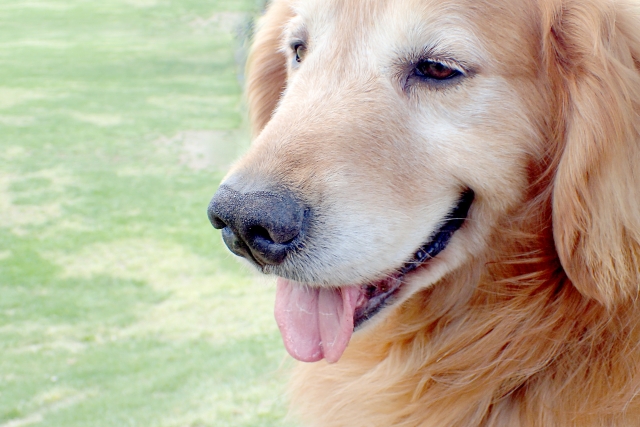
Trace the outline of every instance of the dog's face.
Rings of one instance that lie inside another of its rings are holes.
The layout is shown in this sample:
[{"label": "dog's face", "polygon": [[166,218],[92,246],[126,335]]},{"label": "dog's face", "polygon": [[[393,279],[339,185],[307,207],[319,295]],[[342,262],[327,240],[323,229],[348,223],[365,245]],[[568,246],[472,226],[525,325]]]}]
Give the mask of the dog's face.
[{"label": "dog's face", "polygon": [[[543,148],[537,124],[542,113],[535,45],[522,45],[521,40],[535,40],[522,14],[510,15],[509,1],[493,8],[474,1],[417,1],[354,2],[311,0],[294,3],[294,17],[288,21],[281,40],[287,69],[286,89],[273,116],[248,153],[229,174],[222,186],[243,194],[262,191],[276,193],[286,189],[303,213],[299,242],[278,262],[264,260],[244,237],[250,258],[266,272],[297,282],[287,286],[358,287],[365,295],[355,294],[356,327],[370,317],[382,318],[384,312],[424,287],[430,286],[470,257],[484,250],[495,223],[521,202],[530,183],[530,165],[540,159]],[[261,210],[288,208],[259,206]],[[234,221],[222,218],[227,227]]]},{"label": "dog's face", "polygon": [[234,166],[210,206],[210,216],[231,249],[268,273],[280,276],[276,316],[290,353],[301,360],[339,359],[354,327],[366,326],[421,289],[432,286],[445,275],[485,252],[494,232],[525,200],[548,151],[546,134],[550,114],[548,84],[541,54],[540,13],[533,2],[441,0],[397,0],[373,1],[303,0],[284,6],[290,16],[282,23],[279,58],[286,69],[285,89],[272,116],[245,157]]},{"label": "dog's face", "polygon": [[[528,165],[542,150],[533,112],[539,112],[540,97],[536,85],[535,46],[524,46],[516,40],[531,40],[516,34],[527,28],[524,22],[505,27],[506,17],[491,16],[501,10],[486,8],[476,2],[405,1],[368,2],[312,1],[296,3],[296,15],[288,24],[282,41],[288,64],[287,87],[274,117],[255,143],[251,153],[231,172],[288,186],[313,211],[304,251],[291,255],[285,263],[267,271],[304,282],[334,286],[368,282],[394,272],[431,239],[468,190],[476,192],[472,215],[483,221],[471,221],[450,241],[451,248],[431,263],[432,277],[419,283],[433,282],[444,272],[458,265],[471,252],[480,250],[491,223],[520,201],[529,183]],[[499,50],[490,51],[496,39],[504,41]]]}]

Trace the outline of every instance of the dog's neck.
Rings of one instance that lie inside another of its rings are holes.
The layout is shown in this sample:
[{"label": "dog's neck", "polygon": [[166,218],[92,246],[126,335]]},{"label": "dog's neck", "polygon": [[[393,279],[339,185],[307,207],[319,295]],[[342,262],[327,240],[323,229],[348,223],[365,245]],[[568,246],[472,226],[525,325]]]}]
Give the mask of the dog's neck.
[{"label": "dog's neck", "polygon": [[[355,336],[342,360],[337,365],[317,364],[298,367],[294,396],[304,396],[293,405],[311,415],[315,409],[304,403],[322,401],[315,408],[332,408],[341,415],[316,414],[318,420],[350,416],[345,400],[359,407],[350,413],[373,414],[371,424],[359,420],[343,425],[397,425],[416,426],[469,425],[502,425],[490,419],[513,419],[508,425],[551,425],[544,420],[566,420],[565,425],[591,426],[576,419],[575,414],[601,414],[598,425],[619,425],[618,415],[627,409],[626,417],[635,416],[632,401],[640,384],[639,366],[640,356],[633,343],[640,342],[640,327],[624,314],[638,307],[627,307],[614,314],[580,294],[568,279],[557,260],[550,235],[541,234],[528,240],[520,236],[511,242],[504,240],[492,259],[477,259],[451,274],[432,287],[415,295],[395,311],[386,321],[369,331]],[[534,394],[539,383],[544,383],[547,395]],[[397,419],[399,406],[407,409],[402,423]],[[326,389],[338,390],[331,396],[314,394]],[[383,421],[386,406],[395,418]]]}]

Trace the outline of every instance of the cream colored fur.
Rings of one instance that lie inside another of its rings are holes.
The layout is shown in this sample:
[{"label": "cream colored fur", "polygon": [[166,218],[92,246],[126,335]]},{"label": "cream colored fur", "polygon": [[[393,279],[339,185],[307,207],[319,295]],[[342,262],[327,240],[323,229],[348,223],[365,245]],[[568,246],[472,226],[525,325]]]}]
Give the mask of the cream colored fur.
[{"label": "cream colored fur", "polygon": [[[406,279],[399,301],[357,332],[339,363],[300,364],[295,370],[291,386],[292,413],[310,427],[423,427],[468,426],[551,427],[640,426],[640,304],[640,3],[625,0],[273,0],[256,34],[248,70],[248,97],[256,139],[249,153],[231,171],[275,181],[295,189],[322,214],[322,227],[313,229],[308,258],[285,265],[299,280],[326,287],[366,282],[395,269],[435,230],[463,187],[472,187],[477,196],[464,226],[435,260]],[[469,75],[458,84],[440,88],[402,84],[409,52],[427,47],[468,67]],[[305,36],[309,45],[302,63],[296,64],[289,43]]]}]

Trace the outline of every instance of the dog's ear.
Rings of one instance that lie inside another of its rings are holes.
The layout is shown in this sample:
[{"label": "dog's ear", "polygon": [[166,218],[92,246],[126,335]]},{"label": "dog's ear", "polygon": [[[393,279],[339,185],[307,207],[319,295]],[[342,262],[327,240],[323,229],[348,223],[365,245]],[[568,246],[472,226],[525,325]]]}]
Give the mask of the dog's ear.
[{"label": "dog's ear", "polygon": [[281,50],[283,31],[286,24],[293,14],[289,0],[275,0],[270,3],[266,12],[258,22],[257,28],[249,55],[246,72],[246,89],[252,133],[254,137],[261,131],[270,119],[284,89],[287,75],[286,58]]},{"label": "dog's ear", "polygon": [[556,248],[565,271],[579,291],[610,308],[630,299],[639,298],[640,288],[640,10],[631,6],[623,10],[624,1],[559,0],[548,18],[548,37],[546,45],[550,73],[555,73],[555,92],[559,105],[560,124],[557,130],[560,154],[553,189],[553,231]]}]

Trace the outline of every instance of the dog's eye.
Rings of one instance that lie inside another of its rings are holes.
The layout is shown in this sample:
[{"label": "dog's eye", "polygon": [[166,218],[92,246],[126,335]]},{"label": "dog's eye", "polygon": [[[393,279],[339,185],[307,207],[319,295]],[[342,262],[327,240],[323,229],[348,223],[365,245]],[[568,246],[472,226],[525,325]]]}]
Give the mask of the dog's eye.
[{"label": "dog's eye", "polygon": [[418,77],[436,80],[446,80],[461,75],[461,72],[446,65],[440,62],[429,60],[424,60],[417,63],[415,68],[415,72]]},{"label": "dog's eye", "polygon": [[306,53],[306,46],[303,44],[297,44],[293,46],[293,50],[295,54],[295,61],[298,63],[302,62]]}]

